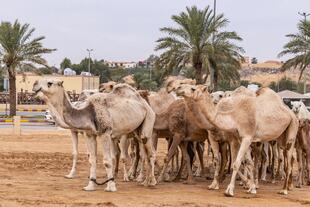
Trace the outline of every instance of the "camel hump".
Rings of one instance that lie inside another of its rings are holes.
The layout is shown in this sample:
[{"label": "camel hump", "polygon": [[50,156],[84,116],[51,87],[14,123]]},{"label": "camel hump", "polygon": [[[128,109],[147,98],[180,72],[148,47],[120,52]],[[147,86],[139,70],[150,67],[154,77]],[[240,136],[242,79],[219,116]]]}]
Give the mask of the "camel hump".
[{"label": "camel hump", "polygon": [[256,95],[258,96],[270,91],[271,89],[267,87],[262,87],[256,91]]},{"label": "camel hump", "polygon": [[111,93],[117,95],[124,97],[130,97],[141,98],[139,94],[134,88],[127,84],[123,83],[121,84],[119,84],[115,85]]}]

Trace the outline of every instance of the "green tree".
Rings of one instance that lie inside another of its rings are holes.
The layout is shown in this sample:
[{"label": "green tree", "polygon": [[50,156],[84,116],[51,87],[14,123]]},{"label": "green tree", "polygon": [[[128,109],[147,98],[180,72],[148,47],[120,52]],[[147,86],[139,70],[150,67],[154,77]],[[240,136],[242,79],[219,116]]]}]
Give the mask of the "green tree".
[{"label": "green tree", "polygon": [[35,66],[32,64],[37,64],[47,66],[47,61],[41,56],[47,53],[51,53],[55,49],[48,49],[43,47],[42,40],[46,38],[43,36],[32,38],[32,36],[35,30],[34,28],[30,28],[30,24],[21,24],[16,20],[13,24],[9,22],[1,22],[0,27],[0,60],[4,65],[8,72],[9,78],[10,105],[10,116],[16,115],[16,69],[25,65],[33,67]]},{"label": "green tree", "polygon": [[[234,32],[221,31],[228,25],[228,20],[221,14],[214,17],[214,13],[209,7],[209,6],[202,10],[199,9],[195,6],[192,7],[187,7],[185,12],[182,12],[178,15],[173,15],[172,19],[177,25],[177,27],[166,27],[159,29],[166,34],[166,36],[157,40],[156,50],[164,50],[159,59],[157,65],[160,68],[167,70],[167,73],[170,73],[177,68],[183,68],[188,65],[191,65],[195,70],[195,78],[198,83],[203,83],[206,79],[208,74],[212,74],[214,77],[212,84],[217,87],[218,78],[222,78],[227,75],[228,79],[233,79],[237,77],[237,71],[240,67],[240,61],[243,50],[242,48],[235,45],[234,42],[243,40]],[[203,74],[207,74],[205,79],[203,80]],[[236,72],[227,72],[233,70]]]},{"label": "green tree", "polygon": [[66,68],[71,68],[72,67],[72,63],[70,59],[68,58],[64,58],[62,62],[60,63],[60,67],[62,70]]},{"label": "green tree", "polygon": [[298,33],[294,34],[289,34],[285,36],[289,38],[289,42],[284,45],[283,50],[278,56],[281,57],[287,55],[293,56],[293,57],[289,59],[283,64],[282,69],[285,70],[292,68],[299,68],[300,72],[298,81],[300,81],[302,76],[305,69],[310,66],[310,21],[308,20],[303,20],[298,23],[297,27],[298,29]]}]

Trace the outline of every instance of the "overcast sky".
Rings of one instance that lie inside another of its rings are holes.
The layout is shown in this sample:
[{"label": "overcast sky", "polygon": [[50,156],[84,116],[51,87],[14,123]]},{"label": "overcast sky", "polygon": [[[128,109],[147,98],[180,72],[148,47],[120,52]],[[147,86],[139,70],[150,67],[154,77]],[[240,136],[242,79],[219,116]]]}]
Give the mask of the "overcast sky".
[{"label": "overcast sky", "polygon": [[[119,61],[137,61],[142,60],[154,53],[155,42],[161,35],[158,28],[172,25],[171,15],[180,13],[187,6],[196,5],[200,8],[213,4],[213,0],[48,0],[1,0],[0,13],[0,21],[13,21],[18,18],[21,23],[29,23],[36,28],[35,35],[43,35],[47,38],[44,42],[46,47],[58,49],[54,53],[46,56],[49,64],[57,66],[64,57],[68,57],[74,62],[78,62],[87,55],[86,48],[93,48],[92,58]],[[298,11],[310,13],[310,0],[217,0],[217,12],[222,13],[231,21],[227,29],[236,31],[244,40],[241,44],[246,51],[246,56],[257,57],[259,61],[277,59],[277,55],[282,48],[283,44],[287,41],[286,34],[296,32],[296,25],[300,17]]]}]

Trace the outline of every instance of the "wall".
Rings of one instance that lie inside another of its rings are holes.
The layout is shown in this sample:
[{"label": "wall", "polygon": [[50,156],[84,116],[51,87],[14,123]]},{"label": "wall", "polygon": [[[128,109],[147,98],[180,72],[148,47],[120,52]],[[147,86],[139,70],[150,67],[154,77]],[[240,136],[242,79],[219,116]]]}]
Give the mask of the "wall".
[{"label": "wall", "polygon": [[[75,91],[76,93],[80,93],[84,89],[88,89],[88,77],[80,76],[72,76],[52,75],[42,75],[42,76],[31,74],[27,74],[23,75],[18,75],[16,76],[16,80],[17,92],[20,92],[22,88],[25,91],[31,92],[32,90],[33,85],[36,80],[45,79],[57,79],[65,82],[63,85],[66,91]],[[93,77],[89,77],[90,81],[90,89],[98,89],[99,87],[99,77],[97,76],[91,76]]]}]

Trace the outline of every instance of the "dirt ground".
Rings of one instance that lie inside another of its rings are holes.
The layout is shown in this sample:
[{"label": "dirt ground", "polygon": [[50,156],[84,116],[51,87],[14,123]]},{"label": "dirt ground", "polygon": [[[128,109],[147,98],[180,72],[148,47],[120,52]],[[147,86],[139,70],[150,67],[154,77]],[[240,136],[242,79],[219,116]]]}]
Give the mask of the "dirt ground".
[{"label": "dirt ground", "polygon": [[[20,136],[4,135],[0,132],[0,207],[33,206],[47,207],[106,206],[110,207],[135,206],[150,206],[154,207],[167,206],[215,207],[234,206],[277,206],[281,207],[310,206],[310,187],[304,187],[300,189],[295,189],[287,196],[282,196],[276,193],[280,190],[282,183],[280,180],[277,184],[261,183],[257,195],[248,195],[245,190],[237,186],[234,198],[228,198],[224,196],[224,190],[227,185],[228,179],[221,186],[220,191],[210,191],[207,188],[211,181],[201,178],[196,178],[196,184],[192,185],[187,185],[180,182],[172,182],[160,184],[153,188],[149,188],[141,186],[134,182],[123,182],[118,178],[117,185],[118,191],[114,193],[104,192],[104,187],[99,186],[96,192],[86,192],[81,189],[86,185],[88,174],[88,166],[85,141],[81,138],[79,146],[80,157],[78,163],[78,177],[71,180],[63,178],[68,173],[71,166],[71,140],[68,132],[64,131],[55,133],[43,134],[37,133]],[[159,146],[158,160],[162,160],[166,150],[165,142],[162,141]],[[105,173],[99,154],[98,169],[97,174],[101,181]]]}]

